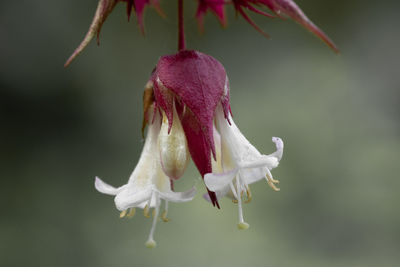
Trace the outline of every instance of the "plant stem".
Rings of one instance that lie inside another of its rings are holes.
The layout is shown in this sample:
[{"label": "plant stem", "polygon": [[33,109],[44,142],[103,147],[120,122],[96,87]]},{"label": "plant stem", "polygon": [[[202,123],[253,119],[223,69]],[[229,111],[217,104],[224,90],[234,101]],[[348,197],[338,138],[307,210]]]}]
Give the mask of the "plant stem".
[{"label": "plant stem", "polygon": [[184,27],[184,23],[183,6],[183,0],[178,0],[178,49],[179,51],[187,49],[186,48],[185,41]]}]

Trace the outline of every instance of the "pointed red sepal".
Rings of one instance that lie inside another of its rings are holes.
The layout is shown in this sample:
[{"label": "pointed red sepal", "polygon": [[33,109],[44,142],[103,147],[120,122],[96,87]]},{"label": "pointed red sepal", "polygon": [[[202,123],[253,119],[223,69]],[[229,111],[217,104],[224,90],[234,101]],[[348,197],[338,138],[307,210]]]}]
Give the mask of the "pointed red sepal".
[{"label": "pointed red sepal", "polygon": [[64,65],[66,67],[79,55],[95,36],[97,36],[97,42],[99,45],[99,35],[103,24],[116,5],[120,0],[99,0],[99,1],[94,17],[87,33],[83,40],[73,53],[68,59]]},{"label": "pointed red sepal", "polygon": [[113,10],[116,4],[120,2],[124,2],[127,4],[126,9],[128,20],[129,21],[133,8],[136,15],[138,24],[141,31],[144,35],[144,29],[143,16],[144,10],[146,5],[153,5],[159,14],[164,17],[165,15],[161,9],[158,0],[99,0],[97,8],[91,24],[88,31],[83,40],[73,53],[68,59],[64,65],[64,67],[69,66],[72,61],[81,53],[95,36],[97,36],[97,42],[99,45],[99,37],[102,26],[106,20],[108,16]]},{"label": "pointed red sepal", "polygon": [[149,4],[149,0],[134,0],[134,5],[137,22],[139,26],[141,33],[144,34],[144,28],[143,15],[145,7]]},{"label": "pointed red sepal", "polygon": [[291,0],[258,0],[267,6],[275,13],[282,18],[282,14],[287,16],[291,18],[307,29],[318,37],[330,47],[335,53],[339,53],[340,51],[331,39],[320,29],[310,20],[308,18],[295,2]]},{"label": "pointed red sepal", "polygon": [[128,21],[130,20],[130,18],[134,4],[134,0],[126,0],[127,6],[126,8]]},{"label": "pointed red sepal", "polygon": [[[212,172],[211,157],[215,155],[215,151],[213,135],[213,121],[217,105],[221,103],[225,113],[230,111],[229,102],[229,87],[225,70],[221,63],[212,57],[196,51],[189,51],[183,50],[174,55],[166,56],[161,57],[152,78],[154,89],[155,102],[165,113],[171,126],[173,117],[173,110],[174,104],[183,128],[185,132],[190,154],[201,175]],[[210,197],[214,205],[218,205],[216,197],[214,193],[210,192]]]},{"label": "pointed red sepal", "polygon": [[234,5],[237,13],[238,14],[242,15],[243,18],[260,33],[267,38],[271,37],[259,27],[246,13],[243,9],[244,8],[251,10],[257,13],[262,14],[264,15],[262,11],[256,9],[250,5],[247,1],[248,0],[233,0]]},{"label": "pointed red sepal", "polygon": [[208,10],[212,10],[211,11],[217,18],[222,26],[225,27],[227,23],[225,13],[225,4],[226,4],[224,0],[198,0],[198,6],[196,14],[196,18],[198,21],[199,28],[201,32],[204,31],[204,17]]}]

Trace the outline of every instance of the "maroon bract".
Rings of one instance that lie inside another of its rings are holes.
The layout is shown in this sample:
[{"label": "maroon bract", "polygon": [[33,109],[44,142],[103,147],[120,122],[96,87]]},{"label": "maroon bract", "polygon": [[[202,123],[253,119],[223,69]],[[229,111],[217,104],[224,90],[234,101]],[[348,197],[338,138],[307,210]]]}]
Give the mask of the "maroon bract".
[{"label": "maroon bract", "polygon": [[[198,7],[196,12],[196,16],[201,32],[203,29],[203,22],[205,14],[210,10],[218,19],[222,26],[226,26],[225,4],[233,3],[237,13],[244,17],[246,21],[250,23],[256,30],[265,36],[269,37],[247,14],[244,10],[249,10],[267,17],[273,18],[277,16],[281,18],[290,17],[324,41],[330,47],[338,54],[339,50],[330,38],[311,21],[307,17],[294,1],[290,0],[233,0],[229,1],[221,0],[198,0]],[[87,33],[83,40],[66,62],[64,66],[67,67],[83,50],[96,35],[98,44],[99,44],[99,35],[103,24],[118,2],[126,2],[128,21],[133,8],[137,18],[137,22],[142,33],[144,33],[144,29],[143,16],[146,5],[153,6],[161,16],[165,16],[160,7],[159,0],[99,0],[98,6],[95,15]],[[269,8],[275,15],[270,14],[261,10],[263,6]],[[182,17],[179,21],[182,23],[180,32],[183,32],[183,9],[181,10]],[[180,42],[180,51],[185,48],[184,42]],[[178,35],[183,40],[182,35]]]},{"label": "maroon bract", "polygon": [[243,9],[247,9],[264,16],[272,18],[274,16],[254,7],[253,5],[259,5],[260,0],[232,0],[237,13],[238,13],[243,16],[243,18],[259,32],[268,38],[270,36],[266,33],[260,28],[255,23],[246,13]]},{"label": "maroon bract", "polygon": [[[196,51],[180,51],[176,55],[164,56],[160,58],[152,78],[154,89],[154,93],[156,106],[160,107],[165,112],[171,129],[173,122],[173,111],[176,110],[182,124],[186,137],[191,156],[199,171],[202,176],[212,171],[211,166],[211,156],[215,157],[215,151],[213,135],[213,121],[217,105],[221,103],[227,116],[229,109],[229,87],[225,70],[223,66],[215,59],[212,57]],[[210,191],[210,196],[213,204],[218,205],[214,194]]]},{"label": "maroon bract", "polygon": [[269,37],[262,29],[258,27],[250,17],[245,13],[244,9],[247,9],[259,14],[269,17],[275,17],[263,11],[255,6],[266,6],[272,11],[279,17],[283,19],[287,16],[291,18],[297,22],[317,36],[322,40],[337,53],[339,53],[339,50],[330,38],[311,21],[308,18],[295,2],[291,0],[232,0],[234,4],[236,11],[242,15],[254,28],[265,36]]},{"label": "maroon bract", "polygon": [[196,13],[196,17],[198,21],[199,25],[201,31],[203,31],[203,25],[204,15],[208,12],[206,11],[211,10],[218,19],[222,26],[226,27],[226,22],[225,9],[224,7],[226,3],[224,0],[198,0],[198,8]]},{"label": "maroon bract", "polygon": [[163,16],[158,0],[99,0],[97,8],[91,24],[88,31],[83,40],[73,53],[68,59],[64,65],[66,67],[77,57],[96,35],[97,37],[97,44],[99,44],[99,37],[102,26],[108,16],[113,10],[116,4],[124,1],[127,5],[127,15],[129,20],[133,8],[136,15],[138,24],[143,34],[144,32],[143,15],[144,9],[146,5],[152,5],[157,10],[159,14]]}]

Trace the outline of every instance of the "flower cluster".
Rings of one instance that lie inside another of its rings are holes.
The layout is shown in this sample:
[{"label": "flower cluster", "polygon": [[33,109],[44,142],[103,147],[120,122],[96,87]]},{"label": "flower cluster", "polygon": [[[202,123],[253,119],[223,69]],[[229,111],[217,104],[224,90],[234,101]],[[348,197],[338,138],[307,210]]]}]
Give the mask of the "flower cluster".
[{"label": "flower cluster", "polygon": [[[340,52],[331,39],[310,20],[293,0],[202,0],[198,0],[198,6],[196,16],[200,29],[203,30],[203,22],[205,14],[210,11],[216,16],[222,26],[226,26],[227,22],[225,8],[226,5],[232,5],[238,14],[239,14],[260,33],[267,37],[269,36],[259,27],[258,27],[245,11],[248,10],[267,17],[272,18],[278,17],[284,19],[288,17],[294,20],[314,34],[323,41],[337,53]],[[103,24],[116,5],[121,2],[125,2],[128,21],[133,10],[135,14],[140,29],[143,34],[144,30],[143,14],[146,6],[152,6],[163,18],[165,15],[161,8],[158,0],[99,0],[98,6],[91,24],[87,33],[83,40],[66,62],[64,66],[67,66],[79,55],[95,36],[97,36],[97,42],[99,45],[99,35]],[[262,10],[267,7],[273,14],[272,15]]]},{"label": "flower cluster", "polygon": [[194,188],[182,193],[173,192],[173,183],[182,176],[191,157],[205,181],[208,193],[205,198],[219,208],[218,199],[226,195],[230,196],[238,205],[239,219],[239,228],[244,229],[248,227],[243,218],[242,205],[242,196],[246,195],[248,202],[251,198],[249,184],[264,178],[274,190],[280,190],[273,185],[279,181],[273,179],[270,170],[278,166],[283,152],[283,141],[275,136],[272,140],[276,143],[277,151],[269,155],[262,155],[241,133],[232,119],[229,103],[229,83],[223,66],[214,58],[199,52],[185,50],[173,55],[161,57],[145,89],[144,126],[149,125],[145,143],[140,159],[127,184],[115,189],[96,177],[95,186],[99,192],[115,196],[115,203],[122,216],[132,216],[135,207],[142,208],[148,217],[150,208],[154,208],[153,226],[146,244],[149,248],[155,246],[153,235],[160,210],[161,200],[165,201],[165,210],[162,214],[162,218],[165,222],[169,202],[184,202],[193,199],[195,192]]},{"label": "flower cluster", "polygon": [[[145,246],[152,248],[156,246],[154,238],[155,229],[159,218],[166,222],[169,202],[177,203],[191,201],[197,192],[194,187],[184,192],[175,192],[174,183],[183,176],[191,158],[203,178],[207,193],[204,198],[220,209],[219,199],[227,195],[238,207],[238,229],[246,229],[250,226],[244,220],[242,204],[251,202],[252,196],[249,185],[264,179],[275,192],[280,190],[276,185],[280,182],[272,177],[271,170],[278,166],[283,155],[284,143],[280,137],[271,137],[277,151],[267,155],[261,154],[243,135],[233,120],[230,106],[229,81],[223,65],[211,56],[193,50],[186,50],[185,45],[183,19],[183,0],[178,0],[178,53],[161,57],[153,71],[145,87],[143,99],[144,115],[142,129],[143,136],[148,125],[144,146],[140,158],[127,183],[119,187],[114,187],[104,182],[99,178],[95,177],[95,188],[102,193],[114,196],[116,208],[121,212],[120,217],[133,217],[136,208],[143,209],[144,215],[149,218],[153,208],[153,223]],[[318,27],[313,24],[292,0],[206,0],[198,0],[198,8],[195,16],[202,28],[204,15],[209,11],[215,14],[222,25],[226,25],[225,5],[232,4],[236,11],[261,33],[266,35],[252,20],[245,11],[249,10],[268,17],[290,17],[319,37],[338,53],[336,46]],[[143,13],[146,6],[152,6],[163,16],[158,0],[100,0],[92,23],[85,38],[65,64],[66,67],[88,44],[96,35],[98,39],[103,24],[116,5],[121,2],[125,2],[127,8],[128,20],[133,10],[140,28],[144,32]],[[268,8],[272,14],[263,11],[263,7]]]}]

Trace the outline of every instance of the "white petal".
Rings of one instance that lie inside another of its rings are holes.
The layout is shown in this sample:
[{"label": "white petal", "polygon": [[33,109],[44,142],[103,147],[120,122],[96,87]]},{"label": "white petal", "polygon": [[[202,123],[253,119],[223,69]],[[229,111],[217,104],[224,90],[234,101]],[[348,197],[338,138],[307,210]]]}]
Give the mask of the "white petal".
[{"label": "white petal", "polygon": [[269,156],[263,155],[261,155],[258,159],[250,161],[240,163],[239,168],[244,169],[255,168],[259,168],[266,167],[271,170],[272,169],[277,167],[279,163],[278,158],[270,155]]},{"label": "white petal", "polygon": [[[229,193],[230,193],[231,189],[230,191],[230,187],[229,185],[225,187],[221,190],[215,191],[216,196],[218,200],[225,196]],[[211,201],[210,197],[208,193],[204,194],[203,193],[203,198],[209,202],[211,202]]]},{"label": "white petal", "polygon": [[283,155],[284,144],[281,138],[277,137],[272,137],[272,141],[275,143],[277,151],[273,153],[269,156],[272,156],[277,157],[278,161],[280,161]]},{"label": "white petal", "polygon": [[194,197],[196,193],[196,189],[197,188],[193,187],[189,190],[184,192],[175,192],[171,191],[167,192],[163,192],[157,191],[162,199],[167,200],[165,201],[177,202],[175,203],[191,201]]},{"label": "white petal", "polygon": [[267,171],[267,168],[265,167],[261,168],[255,168],[241,169],[240,172],[242,178],[246,184],[251,184],[256,182],[262,179],[264,179]]},{"label": "white petal", "polygon": [[231,117],[229,117],[231,124],[225,119],[221,106],[219,106],[216,114],[218,129],[221,135],[222,139],[223,153],[226,152],[230,155],[222,155],[222,158],[229,158],[233,160],[236,164],[240,163],[244,161],[247,162],[256,160],[262,155],[244,136],[236,125]]},{"label": "white petal", "polygon": [[208,189],[215,192],[215,191],[219,191],[224,189],[235,177],[238,171],[237,167],[236,169],[234,169],[234,170],[222,173],[209,173],[204,176],[204,181]]},{"label": "white petal", "polygon": [[140,190],[131,190],[133,189],[127,187],[119,193],[117,195],[114,200],[115,202],[116,208],[121,211],[125,210],[129,208],[140,206],[141,207],[143,203],[149,200],[150,200],[152,192],[151,187],[143,188]]},{"label": "white petal", "polygon": [[96,190],[104,194],[111,195],[116,195],[123,187],[116,188],[102,181],[99,177],[95,177],[95,186]]}]

